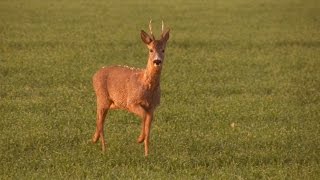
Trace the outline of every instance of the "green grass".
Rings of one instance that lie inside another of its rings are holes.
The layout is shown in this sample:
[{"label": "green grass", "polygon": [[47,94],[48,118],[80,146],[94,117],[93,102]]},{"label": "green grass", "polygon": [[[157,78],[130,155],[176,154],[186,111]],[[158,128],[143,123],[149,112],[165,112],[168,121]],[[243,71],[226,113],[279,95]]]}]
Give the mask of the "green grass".
[{"label": "green grass", "polygon": [[[32,0],[28,1],[10,0],[0,0],[0,7],[0,166],[0,179],[77,179],[81,178],[132,179],[319,179],[320,175],[320,44],[320,3],[316,0],[284,0],[258,1],[250,0],[184,1],[180,0],[165,2],[161,0],[149,1],[102,1],[68,0],[52,1]],[[109,112],[106,128],[107,152],[102,155],[99,144],[88,143],[95,129],[95,99],[91,81],[92,76],[101,66],[117,64],[142,67],[146,64],[147,52],[139,36],[141,28],[147,30],[150,16],[154,21],[154,32],[160,34],[161,18],[172,30],[167,50],[165,66],[162,75],[162,103],[157,110],[152,129],[150,157],[144,158],[142,145],[135,143],[139,134],[140,120],[133,115],[120,111]]]}]

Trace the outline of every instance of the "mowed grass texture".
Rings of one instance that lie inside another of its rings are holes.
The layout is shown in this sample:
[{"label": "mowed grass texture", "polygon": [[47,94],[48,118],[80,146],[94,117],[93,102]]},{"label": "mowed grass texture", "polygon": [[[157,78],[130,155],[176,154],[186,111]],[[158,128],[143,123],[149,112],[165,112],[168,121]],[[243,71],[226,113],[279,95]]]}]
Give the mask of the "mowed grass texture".
[{"label": "mowed grass texture", "polygon": [[[32,0],[28,1],[10,0],[0,0],[0,7],[0,166],[0,179],[101,179],[290,179],[318,179],[320,175],[320,109],[320,2],[315,0],[277,0],[263,1],[243,0],[187,1],[178,0],[166,2],[161,0],[147,1],[103,1],[68,0],[52,1]],[[125,65],[143,68],[146,64],[147,50],[140,38],[140,29],[148,30],[148,20],[153,19],[153,30],[156,35],[160,35],[162,18],[171,31],[161,82],[162,94],[161,106],[157,109],[151,132],[151,152],[148,158],[143,157],[143,145],[136,143],[140,128],[140,119],[124,111],[110,111],[105,127],[107,151],[102,154],[100,143],[94,144],[90,142],[95,128],[95,97],[91,83],[91,77],[101,66],[116,65]]]}]

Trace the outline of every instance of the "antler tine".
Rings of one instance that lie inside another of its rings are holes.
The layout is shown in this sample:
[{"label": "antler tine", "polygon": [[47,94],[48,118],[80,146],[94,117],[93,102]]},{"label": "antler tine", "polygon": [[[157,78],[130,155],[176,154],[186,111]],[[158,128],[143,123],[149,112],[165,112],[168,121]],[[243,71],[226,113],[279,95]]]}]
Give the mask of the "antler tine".
[{"label": "antler tine", "polygon": [[164,23],[162,19],[162,34],[164,31]]},{"label": "antler tine", "polygon": [[152,36],[153,35],[152,30],[152,19],[150,19],[149,25],[149,29]]}]

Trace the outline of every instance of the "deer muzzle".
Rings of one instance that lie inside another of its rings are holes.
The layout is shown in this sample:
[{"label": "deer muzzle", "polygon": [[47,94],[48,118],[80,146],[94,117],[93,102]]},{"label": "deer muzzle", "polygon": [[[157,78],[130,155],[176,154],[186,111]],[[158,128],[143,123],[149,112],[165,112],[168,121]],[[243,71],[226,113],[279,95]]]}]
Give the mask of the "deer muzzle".
[{"label": "deer muzzle", "polygon": [[162,60],[157,59],[153,61],[153,63],[155,67],[160,66],[161,66],[162,62]]}]

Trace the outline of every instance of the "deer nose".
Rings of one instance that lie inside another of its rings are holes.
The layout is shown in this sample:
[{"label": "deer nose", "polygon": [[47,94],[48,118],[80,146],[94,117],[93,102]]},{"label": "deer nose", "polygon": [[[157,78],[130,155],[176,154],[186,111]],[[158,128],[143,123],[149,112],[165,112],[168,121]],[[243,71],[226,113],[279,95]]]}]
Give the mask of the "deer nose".
[{"label": "deer nose", "polygon": [[162,62],[162,60],[158,59],[157,59],[153,61],[154,65],[156,66],[160,66]]}]

